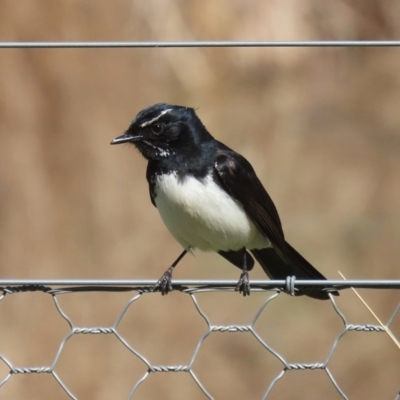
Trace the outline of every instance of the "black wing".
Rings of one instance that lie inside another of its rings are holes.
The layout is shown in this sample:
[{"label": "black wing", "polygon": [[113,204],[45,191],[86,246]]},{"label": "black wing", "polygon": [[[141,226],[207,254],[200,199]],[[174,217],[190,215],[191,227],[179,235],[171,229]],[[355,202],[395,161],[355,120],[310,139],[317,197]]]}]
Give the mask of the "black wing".
[{"label": "black wing", "polygon": [[[255,225],[271,242],[273,248],[257,249],[250,249],[253,254],[268,276],[272,279],[284,279],[288,276],[294,275],[298,279],[322,279],[326,278],[285,241],[280,219],[275,206],[273,202],[256,175],[250,163],[242,156],[220,144],[215,157],[215,180],[222,187],[234,198],[241,203],[247,215]],[[295,293],[298,295],[305,295],[318,299],[330,299],[326,290],[305,287]],[[330,290],[331,294],[338,295],[337,291]]]},{"label": "black wing", "polygon": [[216,174],[214,174],[216,182],[221,186],[235,199],[241,203],[247,215],[255,225],[269,240],[275,250],[282,259],[286,261],[286,245],[280,219],[274,203],[262,185],[250,163],[244,157],[230,149],[219,143],[220,148],[216,153],[214,165]]}]

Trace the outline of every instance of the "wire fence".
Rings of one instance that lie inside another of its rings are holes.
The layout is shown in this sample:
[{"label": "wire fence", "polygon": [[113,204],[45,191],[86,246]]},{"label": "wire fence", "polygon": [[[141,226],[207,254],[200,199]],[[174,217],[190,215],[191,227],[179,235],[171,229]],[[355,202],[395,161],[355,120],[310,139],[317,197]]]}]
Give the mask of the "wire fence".
[{"label": "wire fence", "polygon": [[[267,384],[262,399],[269,398],[270,393],[279,380],[289,371],[320,370],[326,374],[332,386],[341,398],[348,399],[348,395],[338,382],[330,367],[332,358],[340,343],[348,332],[356,332],[360,335],[367,332],[375,332],[385,335],[389,334],[398,347],[400,339],[391,330],[394,320],[400,318],[400,302],[394,307],[388,319],[381,324],[354,324],[338,305],[334,297],[329,297],[334,311],[340,319],[342,328],[331,344],[329,353],[325,359],[309,363],[292,363],[262,336],[255,324],[264,312],[283,292],[294,295],[297,289],[303,285],[309,287],[321,285],[343,291],[350,288],[367,288],[377,290],[400,290],[400,280],[362,280],[296,281],[292,276],[284,281],[251,281],[252,292],[264,292],[268,294],[254,315],[250,323],[242,325],[213,325],[209,316],[201,307],[197,298],[200,293],[209,292],[233,292],[237,282],[229,280],[219,281],[184,280],[172,282],[174,290],[184,293],[191,298],[195,312],[199,314],[206,324],[205,332],[200,335],[189,363],[176,365],[153,364],[148,357],[129,342],[119,330],[120,324],[132,304],[149,295],[155,282],[150,280],[26,280],[0,280],[0,305],[5,298],[28,292],[42,292],[52,297],[56,311],[68,323],[69,332],[61,339],[55,356],[51,364],[38,366],[20,365],[0,352],[0,363],[9,370],[5,377],[0,377],[0,398],[2,390],[18,375],[31,374],[50,374],[71,399],[78,398],[57,371],[58,363],[68,341],[76,335],[114,335],[124,346],[128,354],[132,354],[146,367],[146,372],[134,383],[127,398],[132,399],[142,384],[153,374],[176,372],[188,373],[207,399],[214,399],[213,394],[198,376],[193,366],[207,338],[216,331],[227,335],[234,332],[250,332],[266,351],[279,361],[281,369]],[[400,40],[372,41],[351,41],[148,41],[134,42],[0,42],[0,49],[45,49],[94,48],[182,48],[263,47],[400,47]],[[60,306],[59,297],[68,294],[83,292],[131,292],[135,293],[124,305],[114,323],[107,326],[76,326],[71,316]],[[400,400],[400,383],[397,392],[393,394],[393,400]]]},{"label": "wire fence", "polygon": [[[173,289],[190,296],[195,310],[205,322],[206,330],[198,339],[194,352],[189,363],[182,365],[155,365],[123,336],[119,330],[119,326],[131,305],[152,292],[152,287],[157,281],[144,280],[130,281],[104,280],[0,280],[1,297],[0,302],[9,296],[29,292],[43,292],[52,297],[55,309],[68,324],[70,330],[61,340],[53,362],[49,365],[35,366],[20,366],[0,353],[0,360],[9,369],[8,373],[0,382],[0,391],[14,376],[24,374],[51,374],[71,399],[77,399],[72,390],[63,380],[63,376],[56,372],[59,360],[67,342],[76,335],[114,335],[125,347],[128,354],[132,354],[146,366],[146,372],[136,381],[129,394],[128,399],[132,399],[140,386],[152,374],[171,372],[181,372],[189,374],[207,399],[214,399],[213,394],[196,374],[193,365],[207,338],[212,333],[219,332],[228,335],[234,332],[251,333],[264,349],[280,362],[281,368],[278,374],[267,384],[262,399],[266,399],[279,380],[289,371],[318,370],[325,372],[334,388],[343,400],[349,398],[338,382],[330,368],[330,363],[340,341],[350,332],[364,333],[369,332],[377,332],[390,335],[400,349],[399,339],[391,331],[392,322],[400,316],[400,302],[395,306],[388,320],[382,324],[353,324],[339,307],[334,297],[330,295],[330,301],[334,311],[341,320],[342,328],[331,344],[329,353],[326,359],[310,363],[291,363],[273,346],[265,339],[255,324],[268,306],[285,292],[294,295],[298,287],[303,285],[316,287],[323,285],[340,291],[352,287],[375,289],[400,289],[400,280],[386,281],[369,280],[339,281],[296,281],[294,277],[289,277],[284,281],[251,281],[252,292],[270,292],[256,312],[249,324],[239,325],[213,325],[209,317],[199,304],[197,297],[202,292],[233,292],[237,281],[209,281],[177,280],[173,282]],[[60,306],[59,296],[67,294],[92,291],[111,292],[137,292],[124,305],[114,323],[109,326],[75,326],[72,317]],[[400,386],[399,392],[394,395],[395,400],[400,400]]]}]

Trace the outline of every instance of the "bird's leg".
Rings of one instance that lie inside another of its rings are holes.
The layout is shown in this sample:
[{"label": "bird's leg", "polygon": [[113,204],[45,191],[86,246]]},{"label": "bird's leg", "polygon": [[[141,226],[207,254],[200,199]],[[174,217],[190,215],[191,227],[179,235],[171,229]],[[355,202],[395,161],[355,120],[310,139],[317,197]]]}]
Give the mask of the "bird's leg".
[{"label": "bird's leg", "polygon": [[186,248],[174,262],[171,266],[162,276],[158,281],[153,287],[152,289],[153,291],[157,291],[157,290],[161,291],[162,295],[166,295],[167,294],[173,290],[171,282],[173,270],[180,261],[185,255],[187,252]]},{"label": "bird's leg", "polygon": [[250,295],[250,289],[249,276],[247,267],[246,252],[244,248],[243,269],[243,271],[236,286],[235,291],[238,291],[244,295],[242,296]]}]

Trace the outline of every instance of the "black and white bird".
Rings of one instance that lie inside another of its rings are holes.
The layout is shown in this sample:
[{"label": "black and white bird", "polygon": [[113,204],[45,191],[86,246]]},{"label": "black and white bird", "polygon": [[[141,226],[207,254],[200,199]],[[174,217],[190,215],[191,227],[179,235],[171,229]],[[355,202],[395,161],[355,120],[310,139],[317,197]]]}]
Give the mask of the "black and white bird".
[{"label": "black and white bird", "polygon": [[[251,165],[244,157],[213,138],[196,114],[194,108],[165,104],[156,104],[139,112],[125,133],[113,140],[110,144],[132,143],[148,161],[146,177],[149,184],[151,202],[158,210],[167,228],[185,250],[160,279],[155,287],[164,294],[172,290],[171,280],[173,269],[188,251],[199,249],[203,251],[214,251],[242,270],[236,289],[246,295],[250,294],[249,271],[254,267],[254,260],[248,250],[260,264],[267,275],[272,279],[285,279],[289,276],[294,276],[298,279],[321,280],[326,279],[285,240],[279,215],[273,202],[260,181]],[[327,288],[302,288],[296,291],[295,295],[305,295],[318,299],[329,299]],[[336,290],[329,292],[337,296]]]}]

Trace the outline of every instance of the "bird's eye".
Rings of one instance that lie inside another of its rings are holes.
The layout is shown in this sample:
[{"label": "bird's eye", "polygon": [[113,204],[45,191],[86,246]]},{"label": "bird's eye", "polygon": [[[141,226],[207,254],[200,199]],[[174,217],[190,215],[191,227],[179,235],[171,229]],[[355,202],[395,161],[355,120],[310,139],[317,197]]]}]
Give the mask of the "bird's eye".
[{"label": "bird's eye", "polygon": [[164,125],[160,124],[153,124],[151,127],[152,132],[157,135],[161,134],[164,128]]}]

